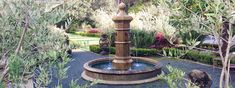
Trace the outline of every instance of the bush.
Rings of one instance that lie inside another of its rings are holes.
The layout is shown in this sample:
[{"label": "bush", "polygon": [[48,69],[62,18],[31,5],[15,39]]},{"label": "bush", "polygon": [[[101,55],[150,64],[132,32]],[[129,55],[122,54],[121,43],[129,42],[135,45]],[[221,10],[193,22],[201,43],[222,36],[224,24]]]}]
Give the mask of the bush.
[{"label": "bush", "polygon": [[175,48],[163,48],[163,54],[166,56],[174,57],[178,57],[184,54],[185,52],[185,51]]},{"label": "bush", "polygon": [[100,34],[98,33],[91,33],[79,32],[73,32],[73,34],[81,35],[81,36],[94,37],[100,37]]},{"label": "bush", "polygon": [[81,44],[80,43],[76,41],[70,40],[70,42],[69,42],[72,49],[76,49],[81,47]]},{"label": "bush", "polygon": [[4,88],[4,85],[1,81],[0,84],[0,88]]},{"label": "bush", "polygon": [[166,74],[162,74],[158,76],[160,80],[161,79],[165,80],[169,87],[170,88],[200,88],[196,86],[189,81],[191,80],[184,79],[184,77],[186,74],[183,70],[173,67],[169,65],[167,65],[166,68],[167,72]]},{"label": "bush", "polygon": [[[61,21],[63,17],[68,13],[63,9],[59,9],[62,3],[55,7],[51,8],[52,10],[44,11],[44,10],[48,4],[40,4],[34,0],[8,0],[3,3],[0,0],[1,13],[2,11],[0,18],[1,22],[0,35],[1,36],[0,43],[1,48],[0,55],[1,56],[7,52],[7,55],[4,57],[8,57],[6,62],[7,69],[0,69],[1,70],[7,71],[7,74],[0,74],[1,76],[5,76],[1,81],[5,80],[11,82],[9,85],[13,87],[18,87],[24,84],[24,81],[27,82],[28,76],[33,75],[34,81],[36,88],[40,88],[48,85],[52,81],[48,75],[51,75],[50,72],[52,68],[59,72],[54,75],[53,77],[59,80],[63,79],[59,79],[67,76],[65,76],[67,66],[65,66],[70,60],[66,51],[71,48],[67,45],[65,41],[67,41],[63,34],[60,30],[50,28],[49,26],[55,24],[60,21]],[[40,68],[40,75],[34,75],[36,68]],[[25,72],[29,73],[26,76]],[[48,3],[52,3],[49,0]],[[59,81],[58,84],[61,82]]]},{"label": "bush", "polygon": [[66,29],[66,33],[70,33],[78,30],[78,27],[76,23],[72,23],[69,27],[70,28]]},{"label": "bush", "polygon": [[111,54],[115,54],[116,49],[114,48],[116,47],[110,47],[109,49]]},{"label": "bush", "polygon": [[129,12],[132,13],[137,13],[142,10],[144,9],[145,5],[144,4],[139,2],[140,3],[138,3],[135,5],[129,8]]},{"label": "bush", "polygon": [[201,52],[193,50],[189,51],[188,51],[184,57],[184,58],[189,59],[196,61],[202,62],[203,63],[212,64],[212,61],[213,57],[212,53],[208,52]]},{"label": "bush", "polygon": [[[131,44],[131,46],[138,48],[148,48],[154,43],[155,39],[155,35],[156,31],[147,31],[138,29],[134,29],[129,32],[132,33],[128,36],[130,36]],[[109,35],[109,37],[110,43],[113,48],[115,45],[115,32],[113,31],[105,33]]]},{"label": "bush", "polygon": [[136,56],[149,56],[156,55],[157,52],[156,49],[152,49],[140,48],[132,48],[131,51],[131,55]]},{"label": "bush", "polygon": [[187,30],[182,30],[184,31],[179,31],[179,36],[182,40],[182,43],[186,45],[190,45],[194,44],[194,41],[199,41],[203,39],[203,38],[202,34],[194,30],[189,30],[191,31]]},{"label": "bush", "polygon": [[17,80],[20,80],[20,75],[23,71],[24,66],[22,60],[21,62],[22,59],[21,58],[16,56],[17,57],[13,56],[10,56],[9,61],[9,79],[14,82],[17,82]]},{"label": "bush", "polygon": [[135,30],[131,30],[131,41],[134,46],[138,48],[147,48],[151,46],[154,42],[155,38],[155,35],[156,31],[149,31],[141,30],[133,29]]},{"label": "bush", "polygon": [[231,59],[231,64],[235,64],[235,59],[233,59],[235,58]]},{"label": "bush", "polygon": [[90,51],[95,53],[99,53],[100,51],[101,50],[99,45],[90,45],[89,47]]},{"label": "bush", "polygon": [[[134,56],[147,56],[156,55],[157,51],[156,53],[156,49],[152,49],[138,48],[131,48],[131,55]],[[89,47],[91,52],[99,53],[101,49],[100,49],[99,45],[90,45]],[[115,54],[115,47],[109,47],[110,53],[111,54]]]}]

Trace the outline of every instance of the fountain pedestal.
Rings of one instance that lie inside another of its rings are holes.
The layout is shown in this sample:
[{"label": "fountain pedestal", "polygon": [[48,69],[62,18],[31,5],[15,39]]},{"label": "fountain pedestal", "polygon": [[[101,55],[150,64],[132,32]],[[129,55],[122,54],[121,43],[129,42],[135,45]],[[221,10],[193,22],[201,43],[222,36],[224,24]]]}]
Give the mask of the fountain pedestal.
[{"label": "fountain pedestal", "polygon": [[116,51],[114,60],[112,61],[113,65],[112,63],[114,69],[118,69],[122,70],[129,69],[133,61],[131,58],[130,54],[129,51],[130,53],[130,48],[129,46],[131,42],[130,39],[129,35],[130,33],[130,22],[131,22],[133,18],[132,17],[127,15],[125,11],[125,5],[126,4],[123,3],[119,4],[119,13],[111,19],[114,21],[115,25],[116,35],[115,37],[116,41],[115,40]]}]

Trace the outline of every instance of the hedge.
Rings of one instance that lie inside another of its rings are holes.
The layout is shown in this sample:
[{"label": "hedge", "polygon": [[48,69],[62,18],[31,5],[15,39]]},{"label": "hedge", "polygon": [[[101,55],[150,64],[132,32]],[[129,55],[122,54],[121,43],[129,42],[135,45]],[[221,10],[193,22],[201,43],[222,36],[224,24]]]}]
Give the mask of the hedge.
[{"label": "hedge", "polygon": [[[166,52],[168,56],[174,57],[182,55],[185,53],[187,53],[181,58],[186,59],[187,59],[200,62],[203,63],[210,64],[214,63],[212,62],[213,58],[213,54],[209,52],[202,52],[194,50],[190,50],[187,52],[184,51],[179,49],[173,48],[164,48],[165,54]],[[155,49],[139,48],[131,48],[131,55],[134,56],[152,56],[157,54],[157,50]],[[99,45],[90,45],[89,47],[91,52],[99,53],[101,49],[100,49]],[[110,54],[115,54],[115,47],[110,47],[109,50],[110,50]],[[171,55],[170,53],[171,51]]]},{"label": "hedge", "polygon": [[156,55],[157,51],[156,49],[152,49],[142,48],[131,48],[131,55],[136,56],[151,56]]},{"label": "hedge", "polygon": [[209,52],[202,52],[194,50],[191,50],[187,52],[184,57],[186,59],[188,59],[200,62],[210,64],[214,63],[213,62],[213,54]]},{"label": "hedge", "polygon": [[176,57],[183,55],[185,52],[185,51],[180,49],[174,48],[163,48],[163,53],[165,56]]},{"label": "hedge", "polygon": [[95,53],[99,53],[101,49],[100,48],[98,45],[90,45],[89,47],[90,51],[91,51]]},{"label": "hedge", "polygon": [[200,62],[203,63],[210,64],[214,63],[212,62],[213,60],[213,54],[209,52],[206,52],[194,50],[190,50],[186,52],[186,51],[180,49],[174,48],[163,48],[163,53],[165,56],[176,57],[183,55],[182,56],[181,58],[186,59],[187,59]]},{"label": "hedge", "polygon": [[235,64],[235,58],[234,58],[232,59],[231,60],[231,64]]},{"label": "hedge", "polygon": [[[152,49],[142,48],[131,48],[131,55],[134,56],[149,56],[156,55],[157,52],[156,49]],[[99,53],[101,49],[100,49],[99,45],[90,45],[89,48],[91,52]],[[110,54],[115,54],[115,47],[110,47],[109,50],[110,50]]]}]

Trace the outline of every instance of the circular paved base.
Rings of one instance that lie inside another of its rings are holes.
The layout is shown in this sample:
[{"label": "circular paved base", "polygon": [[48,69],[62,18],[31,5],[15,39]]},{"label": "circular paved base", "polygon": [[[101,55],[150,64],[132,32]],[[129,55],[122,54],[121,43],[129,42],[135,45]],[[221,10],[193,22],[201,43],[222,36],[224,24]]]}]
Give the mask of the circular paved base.
[{"label": "circular paved base", "polygon": [[98,83],[105,84],[111,84],[115,85],[116,84],[120,85],[135,84],[139,84],[151,82],[158,80],[158,77],[157,76],[152,78],[140,80],[130,81],[116,81],[102,80],[95,79],[90,77],[85,74],[85,72],[82,72],[82,75],[81,75],[83,79],[90,81],[98,81]]}]

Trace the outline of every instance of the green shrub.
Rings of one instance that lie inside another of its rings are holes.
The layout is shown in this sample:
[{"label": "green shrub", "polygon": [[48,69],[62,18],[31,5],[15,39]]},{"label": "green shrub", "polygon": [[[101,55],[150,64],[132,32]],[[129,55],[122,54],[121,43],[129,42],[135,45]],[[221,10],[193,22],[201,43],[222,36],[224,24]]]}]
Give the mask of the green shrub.
[{"label": "green shrub", "polygon": [[4,88],[4,86],[3,82],[0,82],[0,88]]},{"label": "green shrub", "polygon": [[71,40],[70,41],[69,43],[72,49],[76,49],[81,47],[81,44],[75,41]]},{"label": "green shrub", "polygon": [[157,51],[156,53],[156,49],[152,49],[140,48],[132,48],[131,50],[131,54],[134,56],[147,56],[156,55]]},{"label": "green shrub", "polygon": [[147,48],[151,46],[154,42],[155,38],[155,35],[156,31],[148,31],[135,29],[133,30],[131,30],[131,43],[135,46],[133,47],[142,48]]},{"label": "green shrub", "polygon": [[166,56],[174,57],[178,57],[184,54],[185,52],[185,51],[175,48],[163,48],[163,54]]},{"label": "green shrub", "polygon": [[68,29],[65,31],[68,33],[70,33],[78,30],[78,25],[77,24],[72,22],[72,23]]},{"label": "green shrub", "polygon": [[[131,48],[131,55],[136,56],[147,56],[156,55],[156,49],[152,49],[138,48]],[[99,45],[90,45],[89,47],[91,52],[99,53],[101,49],[100,49]],[[110,54],[115,54],[115,47],[110,47],[109,50],[110,50]]]},{"label": "green shrub", "polygon": [[197,51],[190,50],[192,51],[188,51],[184,57],[186,59],[195,60],[196,61],[197,56],[198,58],[199,52]]},{"label": "green shrub", "polygon": [[[128,36],[130,36],[131,44],[133,47],[140,48],[148,48],[154,43],[155,39],[155,35],[156,31],[147,31],[138,29],[134,29],[130,31],[130,35]],[[109,35],[109,37],[111,46],[114,47],[115,45],[115,32],[113,31],[105,33]]]},{"label": "green shrub", "polygon": [[18,56],[10,56],[9,60],[10,58],[9,63],[9,78],[12,82],[17,83],[20,78],[20,74],[22,73],[23,69],[23,62],[22,62],[20,57]]},{"label": "green shrub", "polygon": [[198,32],[194,30],[189,30],[191,31],[187,30],[183,30],[179,31],[179,34],[178,34],[181,39],[182,39],[182,43],[187,45],[191,45],[194,44],[194,41],[201,41],[199,40],[203,39],[202,33],[201,35],[199,32]]},{"label": "green shrub", "polygon": [[[53,25],[62,20],[62,19],[67,13],[64,9],[68,7],[64,4],[57,4],[59,5],[50,9],[52,10],[45,11],[47,5],[52,2],[48,1],[48,3],[40,4],[34,0],[6,0],[3,4],[2,0],[0,2],[1,13],[2,11],[0,18],[1,22],[0,35],[1,36],[0,40],[0,44],[1,48],[0,55],[1,56],[6,53],[6,57],[8,57],[6,62],[7,69],[0,69],[8,72],[3,79],[1,77],[0,81],[7,80],[12,82],[8,85],[14,85],[12,86],[17,88],[25,81],[27,82],[28,76],[34,75],[35,69],[39,67],[44,68],[39,73],[43,71],[47,74],[40,74],[35,77],[34,76],[34,80],[36,88],[40,88],[48,84],[52,81],[48,75],[51,75],[49,70],[46,70],[52,68],[58,71],[56,64],[67,64],[70,59],[65,51],[69,50],[70,47],[65,44],[66,39],[63,34],[58,32],[59,31],[47,26]],[[51,51],[55,52],[56,54],[60,54],[60,60],[57,55],[49,56]],[[52,76],[59,80],[56,74]],[[58,6],[65,5],[63,9]],[[49,78],[47,79],[43,79],[43,81],[39,78]],[[0,74],[2,77],[5,74]],[[29,73],[27,75],[24,73]]]},{"label": "green shrub", "polygon": [[212,61],[213,57],[212,53],[208,52],[201,52],[193,50],[189,51],[188,51],[185,56],[184,58],[189,59],[196,61],[202,62],[203,63],[212,64]]},{"label": "green shrub", "polygon": [[211,53],[200,53],[199,57],[200,57],[199,61],[202,62],[210,64],[212,64],[212,61],[213,57]]},{"label": "green shrub", "polygon": [[170,88],[200,88],[194,85],[196,84],[193,84],[189,81],[191,80],[184,79],[184,77],[186,73],[182,70],[169,65],[167,65],[166,68],[167,72],[166,74],[162,74],[158,76],[160,80],[161,79],[165,80],[169,87]]},{"label": "green shrub", "polygon": [[82,25],[83,24],[89,25],[93,28],[97,27],[96,26],[96,22],[90,18],[89,17],[81,18],[77,18],[73,16],[69,15],[67,16],[63,19],[67,19],[72,18],[73,20],[72,19],[70,26],[69,24],[69,28],[65,31],[68,33],[70,33],[78,30],[78,27],[79,29]]},{"label": "green shrub", "polygon": [[99,45],[90,45],[89,47],[90,51],[95,53],[99,53],[100,51],[101,50]]},{"label": "green shrub", "polygon": [[[89,48],[91,52],[98,53],[102,50],[101,49],[99,45],[90,45]],[[115,54],[115,47],[109,47],[110,54]]]},{"label": "green shrub", "polygon": [[111,54],[115,54],[115,47],[110,47],[109,49]]},{"label": "green shrub", "polygon": [[100,37],[100,33],[91,33],[79,32],[71,32],[74,34],[81,35],[81,36],[94,37]]},{"label": "green shrub", "polygon": [[235,59],[233,59],[235,58],[231,59],[231,64],[235,64]]},{"label": "green shrub", "polygon": [[138,12],[143,10],[145,6],[144,4],[139,2],[139,3],[136,4],[128,9],[130,13],[138,13]]}]

